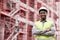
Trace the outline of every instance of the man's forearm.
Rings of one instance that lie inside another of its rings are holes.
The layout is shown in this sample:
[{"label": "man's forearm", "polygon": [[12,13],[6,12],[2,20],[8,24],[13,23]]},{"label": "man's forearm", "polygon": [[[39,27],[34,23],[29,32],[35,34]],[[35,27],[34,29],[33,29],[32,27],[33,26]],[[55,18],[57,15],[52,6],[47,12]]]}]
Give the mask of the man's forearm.
[{"label": "man's forearm", "polygon": [[48,31],[50,32],[43,33],[40,35],[52,36],[56,33],[52,31]]},{"label": "man's forearm", "polygon": [[38,35],[42,34],[41,33],[41,31],[36,31],[34,32],[33,33],[33,34]]},{"label": "man's forearm", "polygon": [[45,33],[45,30],[40,30],[42,31],[36,31],[32,33],[36,35],[42,35],[40,34]]},{"label": "man's forearm", "polygon": [[33,34],[38,35],[48,35],[52,36],[56,33],[53,31],[48,31],[50,32],[42,31],[38,31]]}]

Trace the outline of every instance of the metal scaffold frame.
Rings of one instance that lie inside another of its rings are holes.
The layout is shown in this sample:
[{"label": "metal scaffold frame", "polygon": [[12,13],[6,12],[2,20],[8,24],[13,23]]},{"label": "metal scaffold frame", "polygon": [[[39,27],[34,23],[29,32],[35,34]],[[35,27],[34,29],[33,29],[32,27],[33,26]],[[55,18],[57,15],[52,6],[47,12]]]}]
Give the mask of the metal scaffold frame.
[{"label": "metal scaffold frame", "polygon": [[[16,20],[15,17],[17,17],[15,14],[20,10],[22,9],[19,9],[20,6],[21,6],[27,9],[26,13],[27,12],[27,16],[26,17],[28,17],[28,13],[30,12],[28,10],[29,10],[33,12],[36,14],[34,16],[35,17],[35,21],[36,21],[36,17],[38,13],[38,11],[37,11],[37,7],[35,6],[35,9],[29,6],[29,4],[28,4],[28,0],[27,0],[27,4],[24,4],[24,3],[18,0],[15,1],[14,0],[10,0],[14,2],[16,2],[16,9],[13,9],[14,10],[9,13],[9,14],[7,14],[3,12],[0,12],[11,17],[13,17],[13,19],[15,19]],[[27,26],[29,23],[30,25],[34,25],[34,22],[28,20],[28,18],[26,19],[22,17],[18,16],[18,19],[17,20],[26,23],[26,28],[27,28]],[[43,2],[39,0],[35,0],[36,2],[42,3],[43,5],[46,6],[48,9],[51,10],[51,12],[54,12],[57,15],[57,12],[55,10],[53,10],[54,9]],[[21,31],[18,32],[18,33],[16,33],[16,35],[13,37],[12,36],[14,32],[13,33],[11,33],[11,35],[6,39],[9,40],[9,38],[11,38],[12,37],[12,40],[18,36],[18,35]],[[27,37],[27,33],[26,33],[26,37]],[[52,14],[52,15],[54,15]],[[23,20],[25,20],[23,21]],[[27,29],[26,30],[27,31]],[[26,40],[28,40],[26,39]],[[37,5],[37,4],[36,4]],[[18,7],[17,6],[18,6]],[[15,16],[14,15],[15,15]],[[33,40],[33,39],[32,40]]]}]

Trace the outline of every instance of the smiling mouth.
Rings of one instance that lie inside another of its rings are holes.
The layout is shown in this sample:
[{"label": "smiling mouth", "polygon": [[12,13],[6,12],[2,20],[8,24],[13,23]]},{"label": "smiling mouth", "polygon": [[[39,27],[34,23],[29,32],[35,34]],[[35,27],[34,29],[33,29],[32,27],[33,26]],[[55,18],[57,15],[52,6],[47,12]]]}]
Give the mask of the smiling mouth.
[{"label": "smiling mouth", "polygon": [[40,17],[44,18],[47,17],[45,16],[47,15],[44,15]]}]

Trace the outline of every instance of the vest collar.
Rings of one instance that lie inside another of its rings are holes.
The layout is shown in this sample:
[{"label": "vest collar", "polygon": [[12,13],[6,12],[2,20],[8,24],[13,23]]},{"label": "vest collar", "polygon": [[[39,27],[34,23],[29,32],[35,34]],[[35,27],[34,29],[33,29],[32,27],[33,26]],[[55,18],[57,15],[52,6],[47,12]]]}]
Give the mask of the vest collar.
[{"label": "vest collar", "polygon": [[[47,20],[43,21],[46,22],[47,22]],[[40,22],[44,22],[42,21],[40,20]]]}]

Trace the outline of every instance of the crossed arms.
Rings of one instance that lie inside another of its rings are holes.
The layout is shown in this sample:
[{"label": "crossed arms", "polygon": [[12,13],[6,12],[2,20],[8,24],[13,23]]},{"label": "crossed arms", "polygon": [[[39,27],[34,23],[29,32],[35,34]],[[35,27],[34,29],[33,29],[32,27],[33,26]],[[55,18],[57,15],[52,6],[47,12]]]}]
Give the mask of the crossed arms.
[{"label": "crossed arms", "polygon": [[34,27],[33,25],[32,34],[37,35],[46,35],[50,36],[48,35],[53,36],[55,33],[55,28],[53,24],[50,29],[44,30],[38,30],[35,25]]}]

